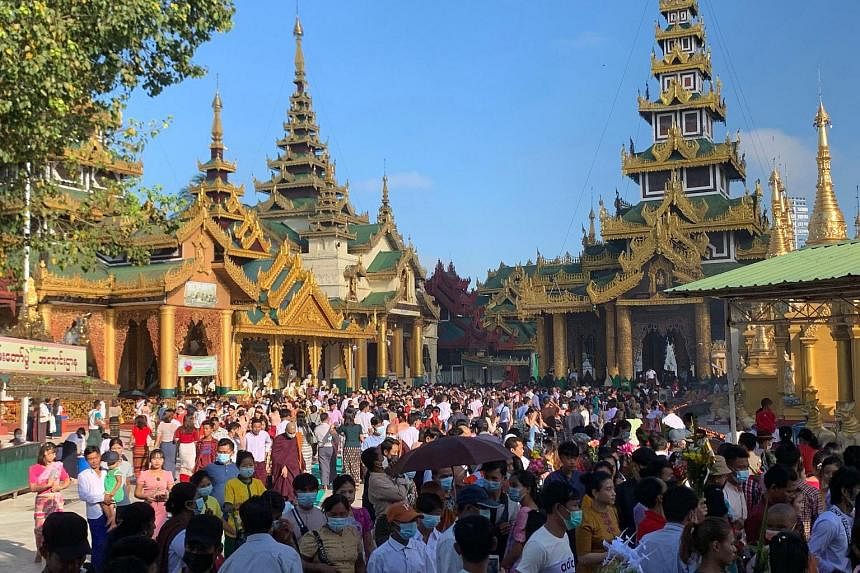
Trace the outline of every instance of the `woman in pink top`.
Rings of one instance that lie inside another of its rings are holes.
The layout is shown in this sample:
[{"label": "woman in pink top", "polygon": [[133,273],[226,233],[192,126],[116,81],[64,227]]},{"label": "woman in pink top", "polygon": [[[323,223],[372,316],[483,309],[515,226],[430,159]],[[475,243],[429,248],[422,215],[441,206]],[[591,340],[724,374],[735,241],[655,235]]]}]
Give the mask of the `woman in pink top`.
[{"label": "woman in pink top", "polygon": [[164,459],[163,452],[157,448],[150,453],[148,468],[139,474],[135,490],[135,497],[151,505],[155,513],[155,529],[153,539],[157,536],[160,529],[167,519],[167,512],[165,505],[170,490],[175,482],[171,473],[163,469]]},{"label": "woman in pink top", "polygon": [[42,562],[38,550],[42,542],[42,527],[47,516],[54,512],[62,512],[64,507],[64,498],[61,492],[69,486],[70,479],[61,462],[56,462],[56,446],[49,442],[41,445],[37,458],[37,463],[30,466],[28,482],[30,491],[36,493],[34,517],[35,523],[34,532],[37,550],[34,563]]}]

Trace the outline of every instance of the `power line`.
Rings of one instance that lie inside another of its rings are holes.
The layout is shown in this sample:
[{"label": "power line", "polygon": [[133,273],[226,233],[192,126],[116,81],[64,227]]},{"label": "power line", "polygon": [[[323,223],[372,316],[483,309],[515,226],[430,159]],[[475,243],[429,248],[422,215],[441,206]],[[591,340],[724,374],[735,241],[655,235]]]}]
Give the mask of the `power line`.
[{"label": "power line", "polygon": [[607,130],[618,100],[635,49],[645,16],[650,5],[650,1],[647,0],[643,2],[643,8],[632,44],[625,63],[624,69],[614,95],[610,108],[609,113],[602,130],[588,170],[580,192],[578,196],[576,205],[573,211],[559,251],[559,257],[563,253],[572,228],[574,223],[577,218],[579,208],[585,189],[587,188]]}]

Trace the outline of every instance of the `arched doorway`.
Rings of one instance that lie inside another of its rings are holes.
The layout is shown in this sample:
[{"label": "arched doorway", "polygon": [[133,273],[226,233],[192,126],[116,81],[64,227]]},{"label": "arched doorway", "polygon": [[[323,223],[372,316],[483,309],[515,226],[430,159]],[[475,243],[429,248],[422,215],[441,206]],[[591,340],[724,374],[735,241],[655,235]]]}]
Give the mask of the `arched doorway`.
[{"label": "arched doorway", "polygon": [[[190,356],[207,356],[210,344],[203,321],[190,321],[180,352],[180,354]],[[186,376],[180,378],[181,389],[185,392],[193,392],[198,394],[207,389],[214,389],[214,383],[211,377],[190,377]]]},{"label": "arched doorway", "polygon": [[679,329],[672,328],[667,333],[667,340],[672,343],[675,355],[677,366],[677,370],[676,375],[681,376],[682,373],[688,373],[690,370],[691,362],[689,354],[687,350],[687,341],[683,333]]},{"label": "arched doorway", "polygon": [[118,368],[118,381],[121,391],[139,390],[144,391],[152,390],[155,384],[155,374],[158,370],[153,345],[145,321],[129,320],[127,333]]},{"label": "arched doorway", "polygon": [[666,337],[662,335],[656,330],[652,330],[643,338],[642,345],[642,371],[653,370],[658,373],[662,372],[665,361],[666,353]]}]

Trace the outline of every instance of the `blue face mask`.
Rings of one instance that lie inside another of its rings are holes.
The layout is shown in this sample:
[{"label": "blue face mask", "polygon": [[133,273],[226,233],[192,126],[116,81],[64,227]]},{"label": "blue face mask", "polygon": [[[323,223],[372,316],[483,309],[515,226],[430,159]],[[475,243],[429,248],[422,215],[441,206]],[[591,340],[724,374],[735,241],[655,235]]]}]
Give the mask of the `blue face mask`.
[{"label": "blue face mask", "polygon": [[499,481],[490,480],[482,479],[480,485],[488,491],[492,492],[500,490],[501,486],[501,482]]},{"label": "blue face mask", "polygon": [[240,467],[238,472],[240,477],[247,478],[251,478],[254,474],[255,468],[253,467]]},{"label": "blue face mask", "polygon": [[216,459],[218,463],[223,464],[225,465],[231,461],[231,455],[226,453],[217,453]]},{"label": "blue face mask", "polygon": [[203,498],[207,497],[211,495],[213,490],[213,485],[208,485],[210,486],[206,486],[198,488],[198,494]]},{"label": "blue face mask", "polygon": [[487,509],[479,509],[479,515],[487,519],[487,520],[491,520],[491,510]]},{"label": "blue face mask", "polygon": [[438,526],[441,520],[441,516],[428,514],[424,514],[422,521],[424,528],[428,529],[432,529]]},{"label": "blue face mask", "polygon": [[448,491],[452,490],[453,484],[453,476],[438,479],[443,490]]},{"label": "blue face mask", "polygon": [[583,515],[582,510],[574,510],[569,512],[568,516],[565,519],[565,528],[569,531],[574,529],[580,526],[582,522]]},{"label": "blue face mask", "polygon": [[411,522],[407,523],[403,523],[399,524],[399,531],[400,535],[404,540],[408,540],[416,536],[418,532],[417,522]]},{"label": "blue face mask", "polygon": [[296,496],[298,505],[303,508],[307,509],[313,506],[316,501],[317,496],[317,492],[297,492]]},{"label": "blue face mask", "polygon": [[414,471],[408,471],[410,472],[406,472],[403,474],[407,479],[412,480],[415,478],[416,472]]},{"label": "blue face mask", "polygon": [[386,430],[385,426],[381,426],[377,428],[376,427],[376,432],[377,436],[384,437],[386,436]]},{"label": "blue face mask", "polygon": [[522,500],[522,490],[517,488],[510,488],[507,493],[508,497],[511,501],[518,502]]},{"label": "blue face mask", "polygon": [[328,517],[327,522],[328,526],[332,531],[339,532],[352,525],[353,520],[349,517]]},{"label": "blue face mask", "polygon": [[735,472],[735,478],[740,484],[744,484],[750,476],[750,470],[739,470]]}]

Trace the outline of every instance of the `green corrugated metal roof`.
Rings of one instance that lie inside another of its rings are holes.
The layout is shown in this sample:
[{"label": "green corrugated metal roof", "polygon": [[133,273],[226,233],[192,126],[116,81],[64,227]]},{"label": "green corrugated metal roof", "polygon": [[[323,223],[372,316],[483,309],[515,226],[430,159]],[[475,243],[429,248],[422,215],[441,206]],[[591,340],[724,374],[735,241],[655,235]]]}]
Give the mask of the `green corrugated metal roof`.
[{"label": "green corrugated metal roof", "polygon": [[379,231],[380,225],[378,224],[352,224],[348,226],[350,232],[355,234],[356,238],[348,241],[348,246],[353,246],[362,245],[368,243],[374,234],[375,234]]},{"label": "green corrugated metal roof", "polygon": [[[848,241],[836,244],[808,247],[780,256],[768,259],[671,289],[667,292],[675,293],[720,295],[723,291],[727,295],[733,292],[740,294],[743,290],[755,295],[755,290],[770,287],[790,286],[801,287],[805,285],[814,286],[815,282],[860,277],[860,241]],[[859,286],[860,282],[852,281],[852,286]]]},{"label": "green corrugated metal roof", "polygon": [[403,254],[401,251],[384,251],[377,254],[377,255],[367,268],[367,272],[380,272],[394,269],[400,261]]},{"label": "green corrugated metal roof", "polygon": [[382,306],[396,294],[396,291],[383,291],[379,292],[373,292],[360,302],[364,306]]}]

